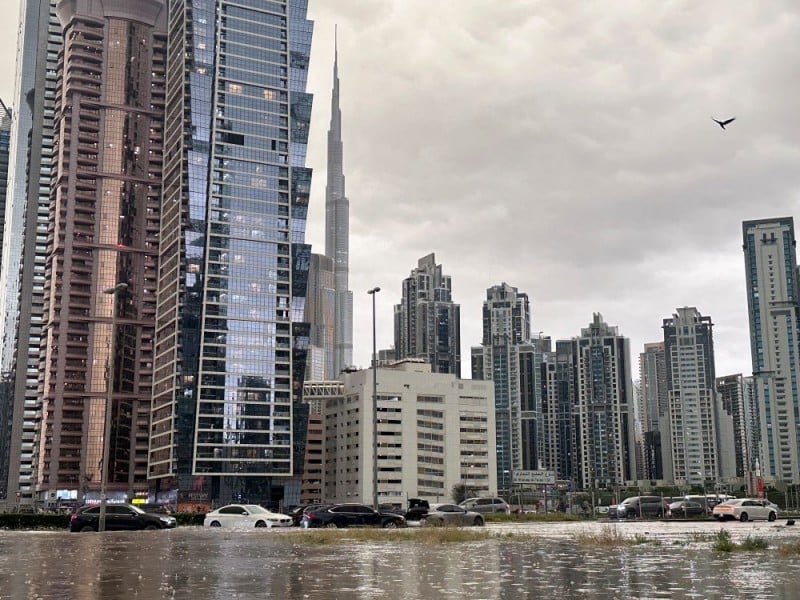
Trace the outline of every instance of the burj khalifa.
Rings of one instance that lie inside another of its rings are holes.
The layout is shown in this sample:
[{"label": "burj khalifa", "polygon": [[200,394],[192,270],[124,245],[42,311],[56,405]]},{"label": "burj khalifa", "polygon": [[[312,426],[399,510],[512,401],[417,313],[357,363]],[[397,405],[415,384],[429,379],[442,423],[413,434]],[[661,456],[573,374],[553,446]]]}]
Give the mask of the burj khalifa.
[{"label": "burj khalifa", "polygon": [[328,133],[328,151],[326,192],[325,255],[330,258],[333,264],[335,297],[334,302],[334,376],[338,375],[343,369],[352,365],[353,296],[349,288],[349,201],[345,194],[345,179],[343,171],[343,147],[341,131],[341,112],[339,104],[338,43],[335,52],[330,126]]}]

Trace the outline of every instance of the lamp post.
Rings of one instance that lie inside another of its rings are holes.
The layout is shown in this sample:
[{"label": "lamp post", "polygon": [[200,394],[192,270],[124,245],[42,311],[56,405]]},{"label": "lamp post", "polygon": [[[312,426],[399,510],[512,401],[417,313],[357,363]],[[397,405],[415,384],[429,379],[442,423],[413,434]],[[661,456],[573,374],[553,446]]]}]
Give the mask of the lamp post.
[{"label": "lamp post", "polygon": [[103,444],[101,478],[101,500],[98,527],[99,532],[105,531],[106,522],[107,488],[109,465],[111,421],[113,402],[114,370],[114,355],[116,351],[116,329],[117,307],[117,295],[128,288],[128,283],[117,283],[114,287],[105,289],[103,293],[112,296],[111,328],[107,366],[107,388],[104,425],[103,430]]},{"label": "lamp post", "polygon": [[366,292],[372,296],[372,330],[373,352],[372,360],[373,380],[372,411],[373,409],[373,463],[372,467],[373,473],[373,507],[376,511],[379,509],[378,496],[378,441],[377,426],[378,422],[377,413],[377,361],[376,338],[376,294],[380,291],[380,287],[376,286]]}]

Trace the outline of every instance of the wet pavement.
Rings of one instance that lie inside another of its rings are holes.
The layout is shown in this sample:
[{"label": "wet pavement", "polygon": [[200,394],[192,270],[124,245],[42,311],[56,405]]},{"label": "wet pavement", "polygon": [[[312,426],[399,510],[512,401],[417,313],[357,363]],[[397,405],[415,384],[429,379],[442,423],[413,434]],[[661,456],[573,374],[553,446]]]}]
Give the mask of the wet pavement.
[{"label": "wet pavement", "polygon": [[[655,522],[611,522],[513,524],[489,525],[483,530],[494,534],[488,539],[464,542],[436,543],[400,540],[396,531],[383,531],[377,540],[311,544],[302,537],[312,532],[276,530],[225,530],[188,527],[169,531],[85,533],[0,531],[0,599],[66,598],[79,600],[184,598],[193,600],[267,598],[323,600],[388,598],[392,600],[450,598],[493,599],[588,598],[592,599],[663,598],[693,598],[800,599],[800,556],[785,556],[776,549],[788,543],[800,544],[800,526],[786,527],[783,523]],[[713,550],[714,536],[724,528],[735,542],[751,536],[766,539],[771,547],[766,551],[724,553]],[[632,537],[643,543],[613,547],[584,540],[593,534]],[[337,530],[335,535],[347,538],[348,530]]]}]

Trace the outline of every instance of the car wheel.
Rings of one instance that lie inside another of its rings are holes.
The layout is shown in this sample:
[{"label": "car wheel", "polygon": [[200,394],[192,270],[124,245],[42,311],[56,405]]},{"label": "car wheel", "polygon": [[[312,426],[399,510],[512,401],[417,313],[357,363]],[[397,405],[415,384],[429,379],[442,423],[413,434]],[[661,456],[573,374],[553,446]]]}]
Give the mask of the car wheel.
[{"label": "car wheel", "polygon": [[94,532],[95,530],[95,528],[90,525],[85,525],[78,531],[83,532]]},{"label": "car wheel", "polygon": [[214,527],[218,528],[222,526],[221,525],[220,522],[216,521],[212,521],[210,524],[210,527]]},{"label": "car wheel", "polygon": [[145,530],[156,530],[160,528],[154,524],[148,524],[145,528]]},{"label": "car wheel", "polygon": [[338,525],[334,522],[330,522],[325,525],[325,528],[334,529],[338,528]]},{"label": "car wheel", "polygon": [[476,517],[473,522],[473,525],[476,526],[484,526],[484,522],[482,518],[478,517]]},{"label": "car wheel", "polygon": [[745,522],[748,521],[748,515],[746,512],[742,512],[740,515],[740,520],[741,522]]},{"label": "car wheel", "polygon": [[397,524],[394,520],[390,520],[385,522],[384,521],[383,528],[389,529],[393,529],[397,528]]},{"label": "car wheel", "polygon": [[263,521],[260,520],[255,523],[255,527],[258,528],[262,528],[266,527],[266,523]]},{"label": "car wheel", "polygon": [[776,520],[777,516],[776,513],[771,511],[768,516],[768,521],[772,522]]}]

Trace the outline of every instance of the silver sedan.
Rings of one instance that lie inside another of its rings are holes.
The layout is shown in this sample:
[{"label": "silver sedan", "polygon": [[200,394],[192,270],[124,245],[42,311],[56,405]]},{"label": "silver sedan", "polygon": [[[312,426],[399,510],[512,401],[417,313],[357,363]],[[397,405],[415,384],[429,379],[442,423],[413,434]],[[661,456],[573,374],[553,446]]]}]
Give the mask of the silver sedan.
[{"label": "silver sedan", "polygon": [[430,504],[427,514],[422,517],[423,525],[428,526],[484,526],[484,517],[480,513],[466,510],[458,505],[452,504]]}]

